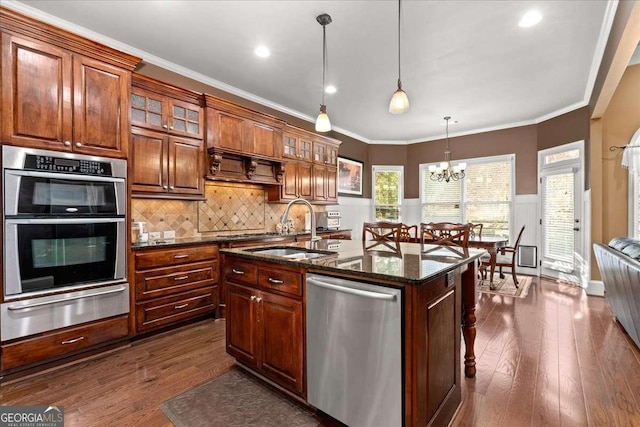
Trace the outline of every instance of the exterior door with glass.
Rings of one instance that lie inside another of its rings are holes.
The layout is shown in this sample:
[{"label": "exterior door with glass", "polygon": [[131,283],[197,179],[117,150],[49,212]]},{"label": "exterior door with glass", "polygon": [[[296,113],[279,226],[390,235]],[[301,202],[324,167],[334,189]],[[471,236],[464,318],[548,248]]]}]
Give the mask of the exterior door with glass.
[{"label": "exterior door with glass", "polygon": [[541,214],[541,275],[578,283],[582,283],[582,271],[586,272],[582,238],[582,198],[583,190],[582,157],[582,143],[575,143],[539,152],[539,187]]}]

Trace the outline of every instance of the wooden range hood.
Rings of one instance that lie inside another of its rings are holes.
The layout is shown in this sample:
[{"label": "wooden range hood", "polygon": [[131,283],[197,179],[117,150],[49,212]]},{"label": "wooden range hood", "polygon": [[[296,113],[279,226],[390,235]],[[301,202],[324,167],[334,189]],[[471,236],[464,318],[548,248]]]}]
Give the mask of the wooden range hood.
[{"label": "wooden range hood", "polygon": [[218,148],[208,148],[209,166],[204,179],[218,181],[228,181],[270,185],[282,185],[285,171],[285,163],[276,159],[265,159],[242,154],[227,152]]}]

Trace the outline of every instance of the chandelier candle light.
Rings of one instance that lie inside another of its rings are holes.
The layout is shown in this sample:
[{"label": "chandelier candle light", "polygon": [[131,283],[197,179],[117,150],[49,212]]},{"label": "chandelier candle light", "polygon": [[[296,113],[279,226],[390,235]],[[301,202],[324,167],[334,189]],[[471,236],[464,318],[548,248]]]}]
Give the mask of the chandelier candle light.
[{"label": "chandelier candle light", "polygon": [[401,37],[401,0],[399,0],[398,3],[398,76],[397,89],[394,93],[390,102],[389,108],[389,112],[393,114],[401,114],[407,111],[409,107],[409,102],[406,92],[402,89],[401,76],[401,45],[400,41]]},{"label": "chandelier candle light", "polygon": [[455,166],[451,167],[450,157],[451,153],[449,149],[449,140],[448,129],[450,116],[446,116],[444,119],[446,123],[446,138],[445,161],[441,162],[439,166],[433,165],[429,165],[430,176],[431,180],[442,182],[442,181],[449,182],[452,180],[456,181],[464,178],[465,176],[466,163],[462,162]]},{"label": "chandelier candle light", "polygon": [[315,130],[318,132],[327,132],[331,130],[331,124],[326,110],[326,106],[324,101],[325,87],[326,58],[327,47],[326,40],[326,26],[332,22],[331,16],[325,13],[317,16],[316,20],[323,28],[323,58],[322,81],[322,103],[320,107],[320,113],[317,118],[315,126]]}]

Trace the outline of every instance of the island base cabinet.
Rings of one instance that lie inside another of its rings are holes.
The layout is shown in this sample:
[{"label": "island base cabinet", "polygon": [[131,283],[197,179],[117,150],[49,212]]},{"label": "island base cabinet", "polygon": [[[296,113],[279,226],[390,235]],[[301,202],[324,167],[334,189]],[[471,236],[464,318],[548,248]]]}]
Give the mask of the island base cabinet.
[{"label": "island base cabinet", "polygon": [[414,389],[413,418],[416,422],[406,425],[425,426],[447,426],[461,402],[460,338],[461,334],[461,295],[460,290],[461,278],[459,270],[454,270],[435,280],[427,286],[420,288],[411,288],[414,293],[412,307],[407,308],[411,311],[408,318],[412,318],[410,332],[406,344],[416,357],[413,359],[415,376],[412,380]]},{"label": "island base cabinet", "polygon": [[304,393],[303,382],[303,351],[302,338],[303,330],[302,301],[230,283],[227,283],[227,326],[227,352],[244,364],[255,369],[284,387],[300,395]]}]

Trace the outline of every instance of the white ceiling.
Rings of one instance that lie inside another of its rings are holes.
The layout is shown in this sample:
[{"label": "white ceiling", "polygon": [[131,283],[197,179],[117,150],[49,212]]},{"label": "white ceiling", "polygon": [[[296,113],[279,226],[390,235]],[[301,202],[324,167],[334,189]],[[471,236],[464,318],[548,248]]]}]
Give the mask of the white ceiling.
[{"label": "white ceiling", "polygon": [[[410,111],[400,116],[388,113],[388,104],[397,82],[397,1],[150,1],[72,0],[22,1],[4,0],[2,4],[139,56],[144,60],[314,122],[322,100],[322,28],[314,19],[321,13],[329,13],[334,21],[327,26],[328,62],[328,82],[336,86],[339,92],[324,97],[334,129],[368,142],[415,142],[443,137],[443,116],[450,115],[461,123],[450,127],[451,136],[532,123],[587,105],[617,3],[597,0],[509,1],[406,1],[402,2],[402,81],[411,103]],[[520,28],[517,20],[530,9],[538,9],[545,17],[536,27]],[[252,53],[258,43],[270,47],[272,55],[262,60]]]}]

